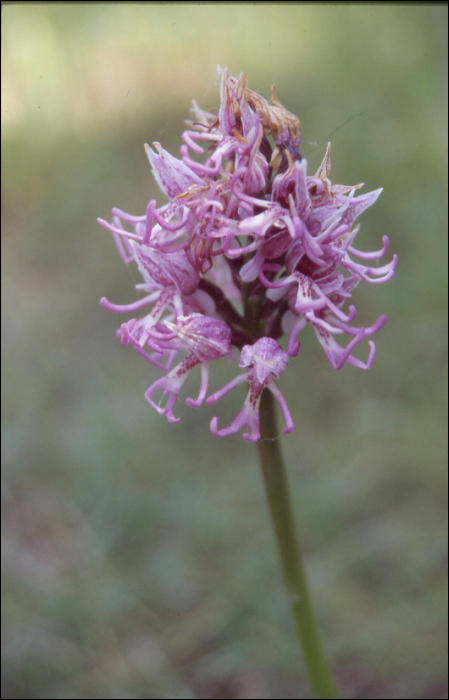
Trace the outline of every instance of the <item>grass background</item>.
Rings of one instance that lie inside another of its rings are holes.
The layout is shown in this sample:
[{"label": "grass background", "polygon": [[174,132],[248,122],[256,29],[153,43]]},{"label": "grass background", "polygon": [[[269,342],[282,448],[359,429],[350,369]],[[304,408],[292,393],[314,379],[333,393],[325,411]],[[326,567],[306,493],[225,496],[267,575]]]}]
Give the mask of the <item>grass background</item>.
[{"label": "grass background", "polygon": [[[142,395],[159,374],[113,335],[120,319],[99,307],[100,296],[124,303],[134,300],[135,271],[125,269],[108,234],[95,224],[97,215],[107,219],[113,206],[138,214],[153,195],[161,202],[142,145],[157,140],[176,155],[192,98],[207,110],[218,106],[217,64],[248,75],[250,88],[267,97],[274,82],[279,100],[302,120],[302,150],[314,173],[331,139],[334,183],[366,183],[365,191],[385,187],[377,204],[364,215],[357,242],[363,250],[378,249],[384,233],[400,258],[395,278],[385,286],[360,286],[354,294],[360,322],[368,325],[384,311],[390,321],[377,337],[378,354],[371,372],[331,369],[312,332],[303,334],[301,352],[280,381],[297,426],[283,441],[308,574],[328,656],[346,698],[447,698],[447,469],[446,432],[447,105],[447,6],[202,3],[3,4],[2,13],[3,468],[2,472],[3,640],[2,698],[311,698],[297,649],[254,450],[238,436],[216,440],[207,428],[215,407],[193,410],[180,403],[181,422],[174,427],[148,407]],[[224,408],[229,420],[239,409],[242,398],[236,391]],[[226,362],[213,370],[213,390],[230,374]]]}]

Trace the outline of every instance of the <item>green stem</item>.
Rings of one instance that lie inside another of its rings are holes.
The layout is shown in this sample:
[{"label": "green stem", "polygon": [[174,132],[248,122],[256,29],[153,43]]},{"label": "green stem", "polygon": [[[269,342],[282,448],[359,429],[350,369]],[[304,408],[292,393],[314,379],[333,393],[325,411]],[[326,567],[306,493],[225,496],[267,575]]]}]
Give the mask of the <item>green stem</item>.
[{"label": "green stem", "polygon": [[276,424],[275,403],[272,393],[264,389],[261,397],[260,414],[261,438],[258,443],[258,447],[267,497],[281,558],[283,571],[296,625],[297,632],[309,677],[317,698],[331,700],[339,697],[324,656],[317,625],[315,620],[307,587],[301,555],[296,536],[285,471]]}]

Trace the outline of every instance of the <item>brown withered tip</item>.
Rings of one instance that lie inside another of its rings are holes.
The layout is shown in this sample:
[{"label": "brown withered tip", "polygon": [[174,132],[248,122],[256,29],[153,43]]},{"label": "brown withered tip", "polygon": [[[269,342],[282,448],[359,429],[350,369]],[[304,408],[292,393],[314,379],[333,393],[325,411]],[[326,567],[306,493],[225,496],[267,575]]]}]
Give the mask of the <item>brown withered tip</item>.
[{"label": "brown withered tip", "polygon": [[275,84],[271,89],[271,96],[273,105],[269,105],[266,99],[261,96],[247,87],[248,80],[246,74],[241,74],[238,79],[229,75],[226,69],[222,72],[226,75],[228,80],[234,94],[231,98],[232,102],[231,108],[236,116],[240,111],[239,101],[243,95],[251,108],[256,111],[260,118],[261,124],[267,134],[271,135],[277,146],[288,145],[294,147],[299,145],[301,137],[301,126],[299,118],[291,113],[280,103],[275,94]]},{"label": "brown withered tip", "polygon": [[300,119],[286,109],[277,99],[275,93],[275,85],[273,85],[271,91],[272,102],[274,106],[270,106],[266,100],[256,93],[246,88],[244,92],[245,98],[252,108],[253,107],[260,116],[262,126],[271,134],[275,142],[279,146],[289,142],[293,145],[298,146],[301,136],[301,128]]}]

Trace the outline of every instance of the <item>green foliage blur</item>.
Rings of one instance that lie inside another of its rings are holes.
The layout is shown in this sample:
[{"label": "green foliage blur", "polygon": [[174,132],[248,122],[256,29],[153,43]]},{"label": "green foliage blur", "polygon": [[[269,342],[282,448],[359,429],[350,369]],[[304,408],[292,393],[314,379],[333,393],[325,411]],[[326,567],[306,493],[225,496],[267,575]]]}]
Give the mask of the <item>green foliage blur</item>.
[{"label": "green foliage blur", "polygon": [[[387,312],[390,321],[376,338],[377,356],[369,373],[348,366],[334,373],[310,328],[303,334],[300,352],[280,381],[296,424],[295,431],[282,439],[309,579],[328,655],[345,698],[445,698],[447,645],[446,520],[447,506],[446,395],[447,139],[447,5],[139,3],[18,3],[2,5],[3,469],[2,473],[3,635],[2,698],[310,698],[281,576],[254,446],[240,437],[213,439],[207,426],[217,407],[193,409],[180,401],[181,422],[173,427],[146,404],[143,394],[159,373],[114,336],[122,318],[99,307],[101,295],[119,304],[134,301],[138,274],[122,264],[111,237],[96,224],[96,216],[108,219],[113,206],[141,215],[151,197],[164,201],[153,180],[142,144],[157,141],[177,156],[192,98],[207,110],[219,107],[217,64],[248,75],[249,87],[268,98],[274,82],[278,99],[302,120],[302,151],[314,173],[330,140],[332,144],[332,183],[365,184],[365,191],[385,187],[378,203],[363,216],[357,243],[362,250],[377,250],[385,233],[399,258],[395,279],[384,286],[360,285],[354,295],[361,326]],[[240,409],[244,388],[221,402],[223,425]],[[213,391],[232,375],[225,360],[211,370]]]}]

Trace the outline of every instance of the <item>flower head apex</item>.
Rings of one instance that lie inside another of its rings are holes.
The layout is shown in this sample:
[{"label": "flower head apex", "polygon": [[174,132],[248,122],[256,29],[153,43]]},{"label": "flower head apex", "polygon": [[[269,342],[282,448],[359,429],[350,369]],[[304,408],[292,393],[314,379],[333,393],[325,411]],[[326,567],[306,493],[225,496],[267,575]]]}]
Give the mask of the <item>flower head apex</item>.
[{"label": "flower head apex", "polygon": [[[333,185],[330,179],[330,143],[316,173],[310,176],[300,152],[301,126],[299,119],[280,104],[272,88],[271,103],[248,88],[246,75],[234,77],[220,67],[220,106],[217,112],[205,111],[194,102],[192,110],[194,118],[183,133],[179,159],[171,155],[158,143],[145,147],[155,180],[168,201],[158,206],[154,199],[149,202],[143,215],[135,215],[113,208],[111,224],[99,218],[98,222],[112,234],[123,262],[136,264],[143,281],[136,287],[144,296],[128,304],[119,305],[102,298],[101,303],[107,310],[133,314],[117,333],[123,344],[131,344],[140,355],[165,373],[144,394],[150,405],[172,423],[180,421],[173,412],[187,375],[199,365],[202,379],[197,399],[186,398],[187,405],[212,404],[242,382],[249,387],[243,408],[228,428],[218,428],[218,416],[209,425],[214,436],[230,435],[246,427],[243,438],[252,442],[260,439],[259,406],[262,391],[272,391],[281,408],[288,433],[294,426],[286,401],[275,382],[299,352],[299,334],[310,325],[334,370],[346,364],[362,369],[370,369],[376,352],[372,336],[387,322],[383,314],[369,326],[352,325],[357,311],[352,303],[345,308],[359,282],[382,283],[392,279],[398,258],[379,266],[376,262],[388,251],[388,238],[384,236],[379,251],[363,252],[354,247],[360,215],[378,199],[382,189],[356,196],[359,186]],[[232,347],[240,352],[239,372],[233,380],[207,398],[210,362],[231,355]],[[353,353],[366,340],[369,355],[365,361]],[[286,350],[278,344],[284,334]],[[154,400],[160,389],[162,393],[158,403]]]}]

